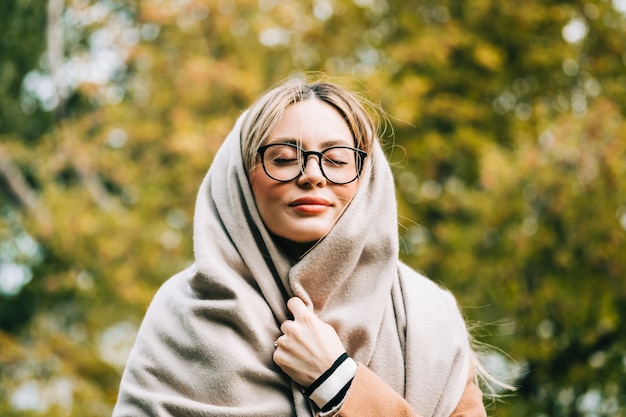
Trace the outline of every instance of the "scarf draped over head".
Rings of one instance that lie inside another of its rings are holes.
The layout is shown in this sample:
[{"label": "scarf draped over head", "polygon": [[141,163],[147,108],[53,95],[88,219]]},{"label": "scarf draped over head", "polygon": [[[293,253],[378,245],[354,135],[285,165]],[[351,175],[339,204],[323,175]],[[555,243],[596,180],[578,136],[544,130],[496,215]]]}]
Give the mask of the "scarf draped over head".
[{"label": "scarf draped over head", "polygon": [[240,130],[242,115],[218,152],[200,188],[196,204],[194,223],[195,263],[166,282],[157,293],[146,314],[124,372],[114,416],[231,416],[235,417],[286,416],[310,417],[314,413],[302,390],[273,363],[274,341],[280,334],[279,325],[289,317],[286,302],[289,297],[298,296],[315,309],[317,315],[335,328],[349,354],[358,362],[363,363],[406,399],[420,416],[449,416],[459,401],[468,376],[470,352],[466,327],[453,297],[429,280],[398,261],[397,219],[393,179],[382,148],[377,143],[367,159],[357,193],[330,233],[294,264],[278,249],[259,216],[242,160]]}]

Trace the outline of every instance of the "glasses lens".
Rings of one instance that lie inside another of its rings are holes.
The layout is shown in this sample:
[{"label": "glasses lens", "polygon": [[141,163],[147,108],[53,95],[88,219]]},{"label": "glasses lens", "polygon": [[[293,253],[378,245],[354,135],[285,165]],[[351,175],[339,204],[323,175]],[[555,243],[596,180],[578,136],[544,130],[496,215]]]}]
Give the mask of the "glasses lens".
[{"label": "glasses lens", "polygon": [[352,181],[358,176],[358,167],[359,157],[357,151],[353,149],[345,147],[337,147],[333,148],[330,148],[322,152],[323,153],[322,164],[323,172],[327,179],[335,183],[347,183]]},{"label": "glasses lens", "polygon": [[294,146],[278,144],[276,145],[267,146],[263,155],[263,162],[265,170],[269,176],[279,181],[289,181],[300,175],[301,155],[299,155],[298,148]]}]

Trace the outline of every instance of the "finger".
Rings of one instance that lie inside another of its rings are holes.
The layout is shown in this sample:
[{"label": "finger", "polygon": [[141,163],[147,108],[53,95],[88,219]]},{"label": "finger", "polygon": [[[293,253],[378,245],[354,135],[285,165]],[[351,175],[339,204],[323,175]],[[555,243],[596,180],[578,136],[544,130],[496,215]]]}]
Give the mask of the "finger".
[{"label": "finger", "polygon": [[291,330],[289,329],[292,329],[294,325],[294,321],[292,320],[286,320],[281,324],[280,329],[283,334],[283,336],[286,334],[291,333]]},{"label": "finger", "polygon": [[288,300],[287,305],[288,309],[292,314],[295,319],[307,317],[311,314],[311,311],[300,297],[293,297]]}]

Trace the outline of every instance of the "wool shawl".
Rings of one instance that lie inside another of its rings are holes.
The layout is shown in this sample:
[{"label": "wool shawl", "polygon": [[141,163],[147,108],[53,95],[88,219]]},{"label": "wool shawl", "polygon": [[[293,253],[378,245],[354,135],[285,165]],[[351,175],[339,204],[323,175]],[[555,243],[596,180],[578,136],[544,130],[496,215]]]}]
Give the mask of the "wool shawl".
[{"label": "wool shawl", "polygon": [[365,365],[410,403],[420,416],[448,417],[459,402],[468,376],[471,353],[465,323],[452,295],[398,260],[397,214],[393,178],[381,146],[377,142],[367,159],[356,194],[330,232],[299,260],[293,262],[283,254],[264,225],[256,207],[242,159],[240,132],[242,115],[217,153],[199,190],[194,217],[194,264],[166,281],[156,294],[145,316],[124,370],[114,416],[216,416],[249,417],[312,416],[316,412],[299,387],[273,363],[274,341],[280,334],[279,325],[290,317],[285,302],[292,296],[301,297],[320,318],[334,327],[351,357]]}]

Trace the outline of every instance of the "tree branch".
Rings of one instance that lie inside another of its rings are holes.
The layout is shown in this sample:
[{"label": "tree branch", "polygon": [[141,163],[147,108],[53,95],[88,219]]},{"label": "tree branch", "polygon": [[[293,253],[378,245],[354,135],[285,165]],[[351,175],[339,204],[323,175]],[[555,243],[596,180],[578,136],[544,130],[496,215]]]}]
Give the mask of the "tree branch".
[{"label": "tree branch", "polygon": [[47,208],[41,204],[38,194],[31,188],[21,171],[7,154],[4,148],[0,147],[0,175],[4,177],[9,187],[22,206],[30,213],[34,216],[45,235],[50,233],[52,229],[52,218]]}]

